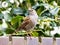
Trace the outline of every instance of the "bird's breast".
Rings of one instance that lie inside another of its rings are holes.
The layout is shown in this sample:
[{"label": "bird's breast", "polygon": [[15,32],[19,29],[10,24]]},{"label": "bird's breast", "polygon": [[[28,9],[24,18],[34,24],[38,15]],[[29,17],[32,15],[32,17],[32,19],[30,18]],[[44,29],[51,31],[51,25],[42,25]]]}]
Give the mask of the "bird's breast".
[{"label": "bird's breast", "polygon": [[33,23],[35,26],[37,23],[37,17],[35,16],[30,16],[30,19]]}]

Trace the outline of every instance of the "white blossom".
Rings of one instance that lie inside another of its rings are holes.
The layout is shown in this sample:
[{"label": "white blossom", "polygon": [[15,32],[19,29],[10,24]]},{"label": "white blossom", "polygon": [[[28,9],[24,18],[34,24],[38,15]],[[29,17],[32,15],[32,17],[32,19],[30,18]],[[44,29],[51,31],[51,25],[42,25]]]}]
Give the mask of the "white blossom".
[{"label": "white blossom", "polygon": [[19,0],[21,4],[23,1],[23,0]]},{"label": "white blossom", "polygon": [[19,2],[16,0],[15,1],[17,8],[19,6]]},{"label": "white blossom", "polygon": [[2,19],[2,24],[0,26],[0,30],[6,30],[4,29],[8,28],[8,24],[7,26],[5,19]]},{"label": "white blossom", "polygon": [[2,28],[4,28],[4,29],[8,27],[5,20],[6,19],[2,19],[3,24],[2,22]]},{"label": "white blossom", "polygon": [[4,15],[8,13],[10,13],[10,11],[6,10],[7,11],[2,11],[2,15],[3,13]]},{"label": "white blossom", "polygon": [[46,4],[44,5],[46,9],[49,9],[50,7],[50,5]]},{"label": "white blossom", "polygon": [[51,31],[51,34],[52,36],[57,33],[60,34],[60,31],[58,27],[54,27],[54,29],[55,30]]},{"label": "white blossom", "polygon": [[10,3],[14,3],[14,0],[9,0]]},{"label": "white blossom", "polygon": [[6,10],[11,11],[12,8],[9,8]]},{"label": "white blossom", "polygon": [[5,20],[6,19],[2,19],[2,23],[1,27],[3,35],[4,38],[6,35],[7,34],[3,31],[7,30],[5,29],[9,27],[8,26]]},{"label": "white blossom", "polygon": [[8,8],[8,2],[4,1],[3,3],[2,1],[2,7],[6,8],[7,6]]},{"label": "white blossom", "polygon": [[53,5],[56,6],[57,6],[57,4],[54,0],[53,2]]},{"label": "white blossom", "polygon": [[3,15],[4,14],[10,13],[10,12],[12,8],[8,8],[7,10],[3,11],[1,11]]},{"label": "white blossom", "polygon": [[2,14],[6,14],[6,11],[2,11]]}]

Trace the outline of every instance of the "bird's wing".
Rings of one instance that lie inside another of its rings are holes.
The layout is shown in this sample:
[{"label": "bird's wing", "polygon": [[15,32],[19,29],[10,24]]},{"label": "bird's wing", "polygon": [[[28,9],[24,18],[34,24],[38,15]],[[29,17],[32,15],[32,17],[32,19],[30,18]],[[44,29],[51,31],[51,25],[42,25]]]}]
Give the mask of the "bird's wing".
[{"label": "bird's wing", "polygon": [[29,17],[26,17],[24,21],[22,23],[17,29],[18,30],[22,29],[26,30],[25,26],[27,26],[30,22],[31,21]]}]

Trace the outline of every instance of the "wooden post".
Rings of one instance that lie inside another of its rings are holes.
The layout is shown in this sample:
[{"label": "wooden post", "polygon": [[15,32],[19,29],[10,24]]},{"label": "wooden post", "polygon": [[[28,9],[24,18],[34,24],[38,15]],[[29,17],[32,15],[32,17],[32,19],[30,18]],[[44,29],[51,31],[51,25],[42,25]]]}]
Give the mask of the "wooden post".
[{"label": "wooden post", "polygon": [[38,37],[39,43],[38,41],[39,45],[41,45],[42,40],[40,35],[39,37],[38,35]]},{"label": "wooden post", "polygon": [[12,35],[10,33],[9,38],[9,45],[12,45]]},{"label": "wooden post", "polygon": [[27,45],[27,36],[24,36],[24,44]]},{"label": "wooden post", "polygon": [[56,45],[56,39],[57,38],[53,37],[53,45]]}]

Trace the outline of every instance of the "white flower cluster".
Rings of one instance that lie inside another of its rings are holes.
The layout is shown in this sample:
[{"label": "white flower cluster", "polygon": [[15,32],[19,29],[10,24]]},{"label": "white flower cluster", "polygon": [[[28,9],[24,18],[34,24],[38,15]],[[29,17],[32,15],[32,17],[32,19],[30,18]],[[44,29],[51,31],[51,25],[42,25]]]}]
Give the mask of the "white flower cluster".
[{"label": "white flower cluster", "polygon": [[14,3],[15,2],[17,7],[20,6],[18,5],[24,1],[22,0],[18,0],[20,1],[14,0],[9,0],[7,1],[2,1],[4,2],[0,1],[0,8],[3,8],[1,7],[5,8],[9,6],[9,5],[8,1],[11,3]]},{"label": "white flower cluster", "polygon": [[8,7],[8,3],[5,1],[3,2],[2,3],[2,7]]},{"label": "white flower cluster", "polygon": [[0,1],[0,8],[4,8],[8,7],[8,2],[6,1],[2,1],[4,2]]},{"label": "white flower cluster", "polygon": [[14,0],[9,0],[10,3],[14,3]]},{"label": "white flower cluster", "polygon": [[53,36],[57,33],[60,34],[60,26],[58,27],[54,27],[54,29],[55,30],[51,31],[51,35]]}]

